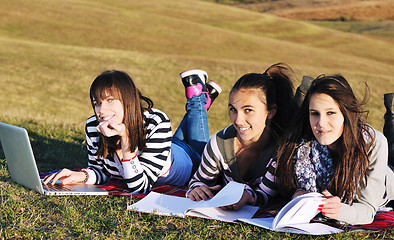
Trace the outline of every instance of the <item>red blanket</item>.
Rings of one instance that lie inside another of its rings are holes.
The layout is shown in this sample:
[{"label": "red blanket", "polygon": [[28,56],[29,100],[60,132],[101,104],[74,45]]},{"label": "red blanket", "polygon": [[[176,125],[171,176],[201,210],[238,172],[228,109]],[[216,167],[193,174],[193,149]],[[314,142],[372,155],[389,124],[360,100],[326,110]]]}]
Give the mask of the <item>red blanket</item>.
[{"label": "red blanket", "polygon": [[[102,189],[106,190],[110,192],[110,195],[128,195],[130,196],[142,198],[146,196],[146,194],[131,193],[127,191],[127,187],[125,183],[123,182],[116,181],[112,181],[100,186],[97,186]],[[185,197],[186,189],[186,187],[179,187],[168,185],[158,185],[160,186],[155,186],[150,190],[156,192],[174,196]]]}]

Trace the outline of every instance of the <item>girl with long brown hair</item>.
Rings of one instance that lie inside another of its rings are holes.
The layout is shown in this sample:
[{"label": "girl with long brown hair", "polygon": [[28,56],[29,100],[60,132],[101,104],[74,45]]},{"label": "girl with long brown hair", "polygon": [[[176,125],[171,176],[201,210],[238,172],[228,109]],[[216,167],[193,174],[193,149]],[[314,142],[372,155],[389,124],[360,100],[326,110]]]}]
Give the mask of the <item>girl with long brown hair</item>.
[{"label": "girl with long brown hair", "polygon": [[322,75],[313,81],[306,95],[290,133],[278,153],[277,181],[282,190],[292,193],[294,197],[309,192],[321,192],[325,196],[324,203],[318,208],[326,217],[352,224],[364,224],[372,222],[375,214],[379,207],[386,205],[393,195],[393,173],[387,164],[388,152],[387,141],[383,134],[379,132],[366,123],[362,118],[364,111],[360,108],[366,103],[367,97],[361,103],[357,100],[347,80],[341,75],[326,76]]},{"label": "girl with long brown hair", "polygon": [[170,120],[166,114],[158,109],[153,108],[153,102],[148,98],[142,95],[129,75],[124,72],[115,70],[106,71],[99,75],[93,82],[90,89],[90,100],[95,114],[87,120],[85,129],[88,154],[88,167],[78,171],[64,169],[45,178],[44,183],[55,184],[58,179],[64,184],[80,183],[93,184],[102,184],[112,179],[124,180],[131,192],[145,193],[150,190],[152,186],[159,184],[185,185],[199,165],[202,151],[209,138],[207,111],[210,106],[221,90],[220,86],[211,81],[207,82],[208,75],[205,71],[194,69],[180,73],[186,93],[187,101],[186,107],[187,111],[176,132],[172,135]]},{"label": "girl with long brown hair", "polygon": [[235,181],[246,184],[245,190],[239,202],[230,206],[221,207],[225,209],[241,209],[245,204],[256,205],[266,205],[277,193],[278,188],[275,182],[274,172],[276,167],[275,157],[278,145],[290,118],[292,110],[293,85],[292,83],[293,71],[287,64],[279,63],[271,66],[263,73],[249,73],[244,75],[235,83],[230,92],[228,105],[229,117],[232,124],[214,135],[207,144],[203,154],[200,166],[190,181],[187,197],[195,201],[206,200],[213,197],[213,195],[231,181]]}]

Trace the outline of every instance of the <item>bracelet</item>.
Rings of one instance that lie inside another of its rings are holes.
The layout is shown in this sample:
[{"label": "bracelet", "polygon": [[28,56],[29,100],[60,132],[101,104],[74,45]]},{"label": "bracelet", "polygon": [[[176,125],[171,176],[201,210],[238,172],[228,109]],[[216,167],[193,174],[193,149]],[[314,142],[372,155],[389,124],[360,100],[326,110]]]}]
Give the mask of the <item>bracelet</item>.
[{"label": "bracelet", "polygon": [[80,183],[86,183],[88,179],[88,174],[85,170],[83,170],[79,172],[83,172],[85,175],[85,179],[79,182]]},{"label": "bracelet", "polygon": [[122,159],[119,161],[124,162],[128,162],[135,159],[137,156],[137,154],[135,154],[132,158],[128,159]]}]

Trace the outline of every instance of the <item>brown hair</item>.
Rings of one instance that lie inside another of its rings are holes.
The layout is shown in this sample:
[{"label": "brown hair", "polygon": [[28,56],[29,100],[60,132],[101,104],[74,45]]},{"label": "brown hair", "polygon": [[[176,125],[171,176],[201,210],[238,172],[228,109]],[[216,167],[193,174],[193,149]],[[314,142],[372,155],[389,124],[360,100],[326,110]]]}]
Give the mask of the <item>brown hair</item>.
[{"label": "brown hair", "polygon": [[[129,75],[121,71],[111,70],[109,71],[105,71],[98,76],[93,82],[90,88],[90,99],[94,110],[93,100],[99,103],[109,95],[121,101],[124,111],[124,118],[123,122],[126,127],[126,132],[128,136],[131,151],[137,148],[142,151],[146,146],[146,134],[144,124],[144,110],[148,110],[153,107],[153,102],[148,98],[143,96],[137,88]],[[120,139],[118,136],[112,137],[106,137],[99,133],[100,138],[98,144],[97,156],[107,157],[109,153],[112,154],[115,150],[120,148]],[[146,102],[147,106],[143,106],[142,101]]]},{"label": "brown hair", "polygon": [[267,110],[271,110],[276,104],[277,110],[275,115],[271,120],[271,127],[270,131],[275,140],[278,141],[283,134],[289,123],[290,117],[294,108],[291,104],[291,101],[294,94],[294,88],[291,79],[294,73],[288,65],[283,63],[278,63],[271,66],[263,73],[248,73],[243,76],[235,83],[230,92],[230,96],[235,91],[242,89],[260,89],[264,95],[267,106]]},{"label": "brown hair", "polygon": [[[296,186],[294,174],[294,161],[293,156],[299,143],[303,139],[310,140],[314,139],[309,120],[309,105],[312,95],[317,94],[326,94],[333,98],[338,105],[341,112],[344,118],[344,123],[342,136],[338,140],[338,146],[335,152],[330,152],[334,162],[335,171],[327,190],[329,190],[332,194],[340,197],[345,202],[351,204],[360,187],[366,187],[367,173],[369,162],[368,151],[374,139],[371,135],[370,126],[365,123],[360,116],[367,111],[362,111],[361,107],[367,102],[369,90],[367,84],[364,99],[361,103],[357,100],[348,82],[343,76],[339,75],[327,76],[322,75],[314,80],[302,104],[293,126],[287,137],[285,142],[280,148],[278,152],[278,160],[277,179],[279,186],[286,190],[294,190]],[[366,132],[372,140],[372,141],[367,143],[363,135]]]}]

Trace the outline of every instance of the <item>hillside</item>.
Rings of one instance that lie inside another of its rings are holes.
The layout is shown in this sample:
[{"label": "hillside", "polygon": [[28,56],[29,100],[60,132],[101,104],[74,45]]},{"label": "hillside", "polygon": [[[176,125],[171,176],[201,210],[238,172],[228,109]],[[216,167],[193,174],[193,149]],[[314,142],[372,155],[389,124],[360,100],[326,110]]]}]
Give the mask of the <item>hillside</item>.
[{"label": "hillside", "polygon": [[[222,3],[241,8],[290,19],[306,21],[309,23],[342,31],[366,35],[374,38],[392,43],[394,39],[394,0],[298,0],[296,1],[290,0],[220,0],[218,1]],[[212,2],[217,2],[218,0],[206,0]]]},{"label": "hillside", "polygon": [[227,115],[227,94],[233,83],[243,74],[249,72],[261,72],[275,62],[287,62],[297,74],[296,86],[303,75],[316,76],[323,73],[343,73],[349,80],[360,97],[364,92],[361,82],[366,81],[371,89],[371,99],[367,107],[370,109],[369,120],[376,128],[381,129],[383,125],[383,93],[394,90],[394,44],[355,34],[341,32],[303,22],[238,8],[203,1],[187,0],[178,1],[162,0],[133,1],[127,0],[67,0],[63,1],[39,0],[34,1],[20,0],[9,1],[1,0],[0,5],[0,52],[1,70],[0,83],[7,96],[0,104],[0,118],[22,118],[69,125],[83,126],[85,119],[92,114],[88,98],[88,89],[92,80],[103,70],[117,68],[130,73],[144,93],[152,98],[157,106],[169,114],[175,128],[184,112],[184,91],[178,75],[181,71],[191,68],[206,69],[210,78],[217,81],[224,87],[224,91],[210,110],[210,125],[212,133],[226,126],[229,122]]},{"label": "hillside", "polygon": [[267,13],[287,18],[299,20],[344,20],[367,21],[387,21],[394,20],[394,0],[296,0],[298,1],[286,0],[260,1],[255,1],[255,3],[244,3],[234,0],[233,6]]}]

